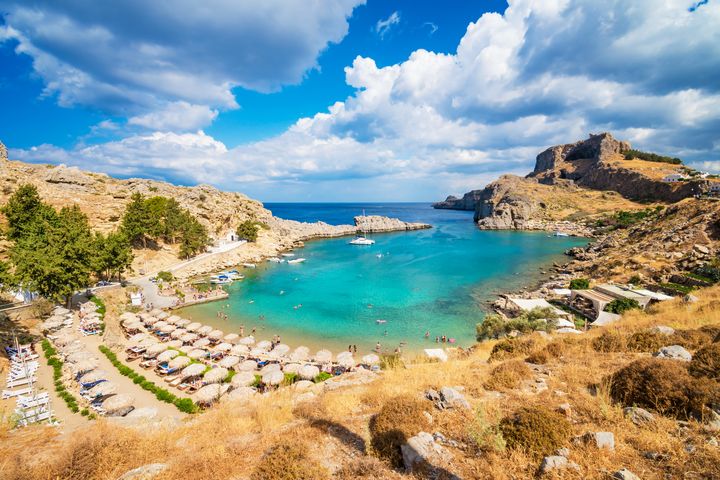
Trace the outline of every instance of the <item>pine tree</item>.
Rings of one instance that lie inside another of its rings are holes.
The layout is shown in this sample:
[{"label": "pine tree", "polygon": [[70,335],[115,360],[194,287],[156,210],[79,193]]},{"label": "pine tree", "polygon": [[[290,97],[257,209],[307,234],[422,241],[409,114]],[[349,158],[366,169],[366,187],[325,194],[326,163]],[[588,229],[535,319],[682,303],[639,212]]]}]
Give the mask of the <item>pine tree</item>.
[{"label": "pine tree", "polygon": [[56,222],[56,213],[50,206],[43,203],[35,186],[30,184],[26,184],[19,187],[17,191],[10,197],[7,203],[0,210],[5,215],[8,224],[6,232],[7,238],[14,241],[31,234],[37,234],[39,230],[46,226],[45,222],[52,224]]},{"label": "pine tree", "polygon": [[139,192],[132,195],[130,203],[126,206],[126,210],[122,220],[121,228],[129,240],[134,243],[142,242],[143,247],[147,249],[147,237],[154,228],[154,223],[147,205],[145,198]]}]

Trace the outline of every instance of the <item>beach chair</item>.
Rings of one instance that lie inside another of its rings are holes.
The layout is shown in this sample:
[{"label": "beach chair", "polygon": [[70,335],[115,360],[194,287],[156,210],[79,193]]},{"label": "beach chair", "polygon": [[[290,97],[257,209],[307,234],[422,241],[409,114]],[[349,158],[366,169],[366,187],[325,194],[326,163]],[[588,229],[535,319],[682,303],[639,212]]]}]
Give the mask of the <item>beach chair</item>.
[{"label": "beach chair", "polygon": [[16,390],[3,390],[2,393],[2,399],[14,398],[19,396],[28,394],[32,392],[32,388],[27,388]]},{"label": "beach chair", "polygon": [[19,386],[27,385],[31,383],[33,383],[37,381],[37,377],[27,377],[29,378],[25,378],[13,381],[8,381],[6,385],[9,388],[13,388]]},{"label": "beach chair", "polygon": [[167,376],[164,380],[165,382],[170,383],[171,383],[178,379],[178,376],[176,375],[172,376]]},{"label": "beach chair", "polygon": [[169,382],[169,386],[174,387],[176,387],[180,389],[180,386],[183,385],[183,381],[184,379],[177,377],[176,377],[171,381]]}]

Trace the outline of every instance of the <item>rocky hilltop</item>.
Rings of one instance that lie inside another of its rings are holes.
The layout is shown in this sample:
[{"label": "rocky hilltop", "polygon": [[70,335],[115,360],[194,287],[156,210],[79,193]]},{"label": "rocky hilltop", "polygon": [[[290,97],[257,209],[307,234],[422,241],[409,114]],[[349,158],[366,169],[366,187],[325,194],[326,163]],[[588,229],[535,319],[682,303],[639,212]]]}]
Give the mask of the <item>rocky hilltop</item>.
[{"label": "rocky hilltop", "polygon": [[475,210],[474,218],[481,229],[511,229],[558,230],[573,234],[589,233],[582,223],[591,223],[598,215],[623,209],[633,210],[646,207],[635,202],[673,203],[707,190],[708,182],[704,180],[670,183],[662,181],[667,175],[684,172],[685,166],[636,160],[626,160],[624,154],[632,148],[628,142],[616,140],[610,133],[602,133],[574,143],[551,147],[537,155],[534,170],[524,178],[512,175],[504,175],[481,190],[472,190],[459,199],[451,196],[444,201],[432,205],[436,208]]},{"label": "rocky hilltop", "polygon": [[[403,231],[430,228],[429,225],[404,222],[398,219],[377,216],[355,217],[355,225],[329,225],[322,222],[306,223],[277,218],[258,201],[236,192],[225,192],[208,185],[185,187],[148,179],[117,179],[104,174],[83,171],[76,167],[31,164],[7,160],[7,148],[0,142],[0,205],[5,203],[20,185],[29,183],[35,185],[44,201],[58,208],[76,203],[88,217],[92,227],[103,232],[108,232],[118,227],[126,205],[134,193],[150,196],[161,196],[174,198],[206,226],[212,241],[220,245],[240,222],[251,219],[264,223],[268,228],[261,231],[257,242],[206,260],[200,260],[177,272],[182,276],[207,273],[219,267],[231,266],[246,261],[255,261],[301,245],[307,239],[353,235],[360,231],[371,232]],[[176,245],[160,245],[158,249],[136,250],[133,268],[137,274],[155,271],[177,263]]]}]

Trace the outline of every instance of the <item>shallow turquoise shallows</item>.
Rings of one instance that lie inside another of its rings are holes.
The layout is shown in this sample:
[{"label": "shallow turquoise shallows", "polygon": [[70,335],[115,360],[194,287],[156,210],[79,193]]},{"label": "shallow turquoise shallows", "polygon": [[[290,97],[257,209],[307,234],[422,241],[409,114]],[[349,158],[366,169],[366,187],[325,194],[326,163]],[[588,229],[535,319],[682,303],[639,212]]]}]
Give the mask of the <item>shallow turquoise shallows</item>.
[{"label": "shallow turquoise shallows", "polygon": [[[407,221],[424,221],[435,226],[429,230],[371,235],[376,242],[374,246],[352,246],[347,238],[312,241],[293,253],[308,260],[300,264],[264,264],[255,269],[244,269],[245,279],[226,287],[231,295],[228,300],[183,309],[182,315],[219,326],[225,333],[238,332],[242,324],[246,335],[256,328],[256,338],[270,339],[274,334],[293,347],[304,344],[314,348],[347,349],[349,345],[357,345],[358,352],[369,352],[380,342],[383,350],[392,351],[404,341],[406,351],[434,347],[436,337],[455,338],[458,345],[467,346],[474,341],[475,325],[483,319],[482,303],[498,293],[531,284],[539,278],[540,269],[561,259],[564,249],[586,243],[584,239],[553,237],[545,233],[480,231],[473,225],[471,212],[443,211],[433,210],[425,204],[355,205],[284,205],[268,206],[279,216],[304,220],[322,220],[331,223],[351,223],[353,215],[362,213],[395,216]],[[228,315],[228,321],[218,320],[218,310]]]}]

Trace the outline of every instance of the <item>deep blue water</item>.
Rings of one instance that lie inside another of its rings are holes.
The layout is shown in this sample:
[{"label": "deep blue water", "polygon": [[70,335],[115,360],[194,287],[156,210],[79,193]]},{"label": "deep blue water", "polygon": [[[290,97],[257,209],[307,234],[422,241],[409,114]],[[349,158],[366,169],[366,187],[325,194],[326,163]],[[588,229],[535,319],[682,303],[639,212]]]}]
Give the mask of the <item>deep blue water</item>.
[{"label": "deep blue water", "polygon": [[[585,243],[582,239],[552,237],[540,232],[499,232],[478,230],[472,221],[472,212],[433,209],[427,204],[265,204],[276,216],[301,221],[324,221],[331,224],[352,224],[353,217],[363,212],[432,224],[434,229],[371,235],[376,245],[366,247],[349,245],[349,237],[312,241],[294,253],[307,259],[305,263],[294,265],[269,263],[243,272],[247,278],[228,287],[231,297],[226,304],[211,303],[188,308],[183,314],[198,320],[213,321],[219,308],[229,315],[229,323],[220,327],[227,332],[236,331],[242,324],[247,334],[253,327],[258,329],[257,337],[270,338],[277,333],[293,347],[301,343],[314,347],[345,349],[350,344],[357,344],[359,351],[370,351],[377,341],[390,351],[403,341],[411,349],[433,346],[435,337],[445,335],[464,345],[472,344],[476,324],[483,319],[482,303],[497,293],[532,283],[538,279],[540,269],[561,258],[565,249]],[[425,339],[424,332],[430,332],[430,339]]]}]

